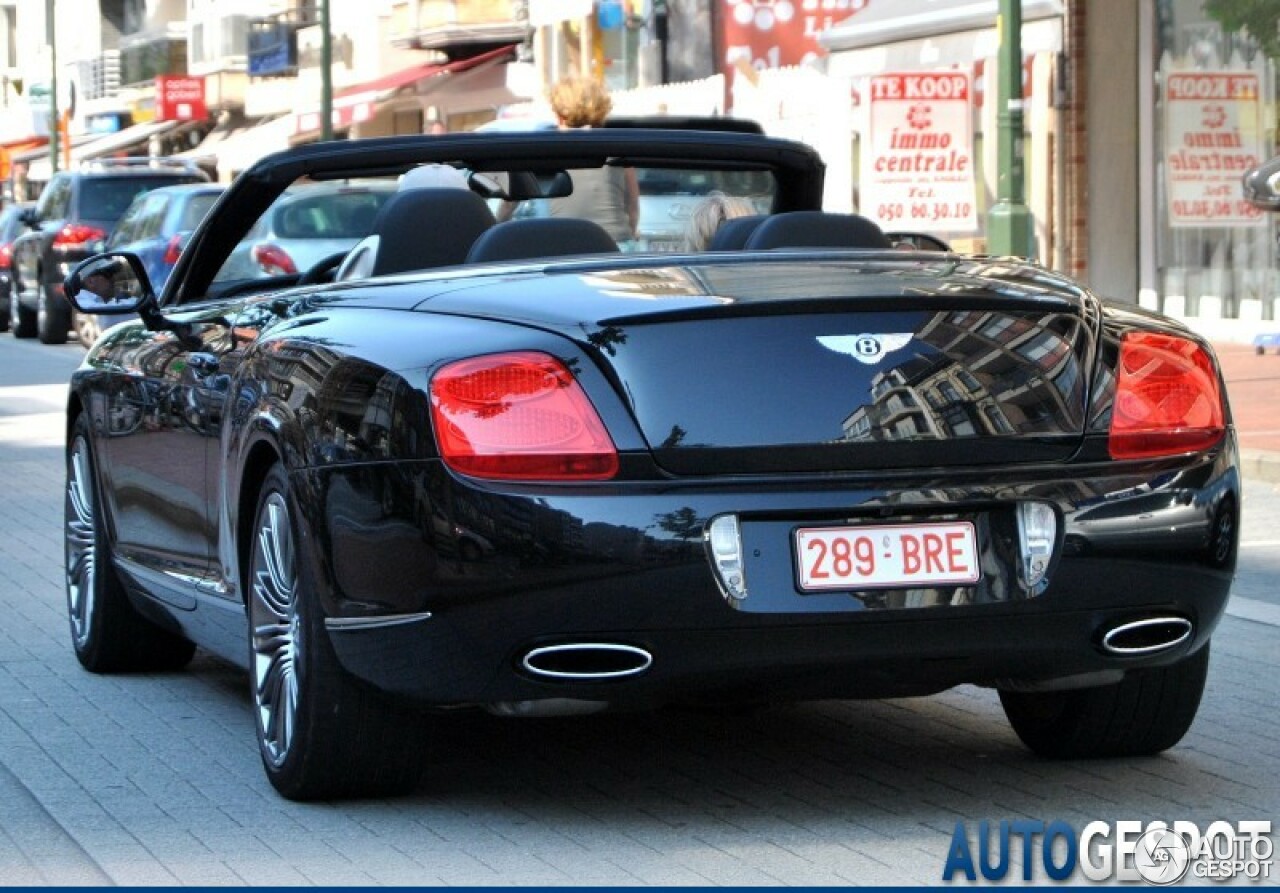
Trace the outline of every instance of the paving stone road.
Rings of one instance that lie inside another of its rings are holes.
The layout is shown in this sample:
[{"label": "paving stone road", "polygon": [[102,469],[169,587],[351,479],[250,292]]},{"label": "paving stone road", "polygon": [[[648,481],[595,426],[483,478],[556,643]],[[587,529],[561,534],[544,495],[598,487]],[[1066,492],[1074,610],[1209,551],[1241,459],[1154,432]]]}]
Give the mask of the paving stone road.
[{"label": "paving stone road", "polygon": [[[18,342],[0,337],[0,569],[0,884],[21,885],[577,885],[923,885],[940,883],[954,823],[1022,819],[1069,822],[1078,830],[1093,820],[1274,820],[1280,816],[1280,675],[1276,671],[1280,608],[1267,601],[1280,576],[1259,570],[1245,605],[1256,620],[1234,610],[1217,632],[1208,687],[1198,720],[1180,746],[1159,758],[1065,763],[1040,761],[1018,745],[992,692],[968,686],[927,699],[811,704],[727,717],[694,710],[528,722],[461,714],[446,721],[425,760],[429,774],[417,794],[396,800],[299,805],[277,798],[260,771],[245,674],[201,653],[186,672],[102,678],[81,671],[68,645],[61,566],[62,385],[79,352]],[[1245,518],[1245,539],[1274,540],[1280,500],[1274,485],[1248,483],[1245,512],[1266,512],[1256,533]]]}]

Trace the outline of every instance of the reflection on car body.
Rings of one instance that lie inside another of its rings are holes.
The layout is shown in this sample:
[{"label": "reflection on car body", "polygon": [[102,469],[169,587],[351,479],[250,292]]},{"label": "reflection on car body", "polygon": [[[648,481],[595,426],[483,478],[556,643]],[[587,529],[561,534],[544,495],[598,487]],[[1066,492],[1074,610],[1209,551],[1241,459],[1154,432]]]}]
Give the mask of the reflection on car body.
[{"label": "reflection on car body", "polygon": [[[136,256],[112,255],[136,274],[140,320],[107,331],[72,378],[67,425],[66,569],[72,646],[93,672],[182,666],[197,645],[248,669],[254,733],[268,779],[287,798],[310,799],[409,790],[426,768],[424,737],[460,707],[521,716],[666,705],[925,695],[967,682],[996,688],[1015,731],[1034,752],[1057,758],[1152,754],[1176,745],[1194,718],[1236,559],[1240,485],[1235,431],[1211,346],[1169,319],[1106,302],[1078,283],[1024,260],[898,249],[871,220],[821,211],[823,164],[811,147],[754,133],[603,129],[386,138],[302,147],[265,159],[241,177],[195,233],[158,300]],[[570,218],[495,221],[489,203],[553,200],[575,170],[607,164],[648,172],[747,173],[769,207],[740,250],[624,254],[598,225]],[[256,220],[304,192],[381,179],[388,192],[371,227],[373,262],[362,276],[337,281],[329,259],[225,278]],[[467,189],[392,190],[399,174],[426,162],[470,172]],[[1197,545],[1170,549],[1169,526]]]}]

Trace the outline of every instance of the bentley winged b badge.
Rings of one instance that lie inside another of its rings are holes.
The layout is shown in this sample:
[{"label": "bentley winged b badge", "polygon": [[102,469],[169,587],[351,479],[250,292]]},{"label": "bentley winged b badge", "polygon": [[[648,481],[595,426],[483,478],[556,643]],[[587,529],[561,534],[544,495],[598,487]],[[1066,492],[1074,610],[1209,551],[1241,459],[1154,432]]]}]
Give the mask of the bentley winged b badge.
[{"label": "bentley winged b badge", "polygon": [[874,364],[887,354],[906,346],[912,340],[912,333],[883,333],[877,334],[864,333],[855,335],[817,336],[818,343],[830,350],[849,355],[861,362],[870,365]]}]

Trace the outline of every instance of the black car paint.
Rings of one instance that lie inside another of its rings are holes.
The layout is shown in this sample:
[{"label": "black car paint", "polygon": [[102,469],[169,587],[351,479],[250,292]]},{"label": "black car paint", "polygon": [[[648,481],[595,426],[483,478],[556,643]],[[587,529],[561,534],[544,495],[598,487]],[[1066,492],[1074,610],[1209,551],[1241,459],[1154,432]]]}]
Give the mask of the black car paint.
[{"label": "black car paint", "polygon": [[[715,312],[696,287],[639,302],[609,291],[610,281],[650,269],[694,281],[718,264],[742,266],[742,257],[654,266],[654,259],[537,265],[539,270],[458,271],[169,308],[202,338],[199,361],[169,335],[123,325],[95,347],[73,379],[73,403],[90,411],[113,476],[104,482],[122,566],[136,599],[205,646],[242,665],[247,660],[242,560],[258,482],[272,456],[283,459],[296,489],[314,586],[330,619],[430,613],[432,617],[396,626],[332,629],[329,636],[347,669],[379,687],[441,705],[570,696],[636,704],[728,691],[760,698],[882,695],[928,692],[964,681],[1021,680],[1171,663],[1203,645],[1223,611],[1234,564],[1234,541],[1224,563],[1210,543],[1200,551],[1147,542],[1119,543],[1105,554],[1062,551],[1041,592],[1020,591],[1005,548],[981,586],[922,592],[915,608],[849,595],[803,595],[777,575],[790,556],[774,555],[767,593],[736,607],[721,595],[707,564],[700,530],[717,513],[736,512],[757,552],[790,526],[963,514],[999,533],[1015,500],[1036,499],[1053,504],[1068,538],[1077,513],[1137,489],[1171,488],[1238,513],[1239,489],[1233,433],[1207,455],[1113,463],[1105,453],[1111,377],[1118,338],[1135,324],[1193,337],[1166,320],[1103,306],[1085,291],[1056,286],[1037,269],[987,271],[988,296],[965,293],[954,306],[1003,301],[1066,311],[1082,326],[1077,346],[1090,378],[1071,452],[1004,462],[978,455],[970,468],[916,465],[907,444],[881,445],[880,462],[789,473],[673,474],[656,461],[625,384],[614,365],[630,331],[656,319],[682,318],[716,344]],[[601,414],[622,456],[618,480],[572,485],[501,484],[463,479],[446,470],[435,453],[426,391],[432,372],[449,359],[512,349],[543,350],[566,361]],[[520,671],[518,656],[541,643],[612,641],[650,648],[655,664],[644,676],[604,683],[549,683]],[[1134,617],[1167,610],[1193,619],[1195,638],[1155,657],[1119,657],[1097,648],[1100,629]],[[494,544],[490,554],[464,557],[457,530],[474,530]],[[922,308],[947,309],[941,294],[919,296]],[[857,269],[865,259],[810,259]],[[756,314],[787,301],[760,296]],[[936,258],[894,260],[928,270]],[[760,264],[795,262],[775,255]]]}]

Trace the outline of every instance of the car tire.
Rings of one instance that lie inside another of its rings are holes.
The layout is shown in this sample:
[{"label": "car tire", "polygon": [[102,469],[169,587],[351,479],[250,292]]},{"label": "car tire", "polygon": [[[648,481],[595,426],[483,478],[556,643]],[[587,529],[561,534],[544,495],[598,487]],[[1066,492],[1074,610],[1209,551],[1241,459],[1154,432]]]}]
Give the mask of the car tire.
[{"label": "car tire", "polygon": [[37,315],[37,332],[40,342],[52,345],[66,343],[71,322],[68,314],[49,293],[48,288],[42,287],[39,294]]},{"label": "car tire", "polygon": [[189,664],[196,649],[193,642],[162,628],[140,615],[131,603],[114,568],[102,509],[88,421],[82,414],[74,422],[67,451],[67,479],[64,499],[65,563],[68,614],[73,647],[78,661],[89,671],[97,673],[174,670]]},{"label": "car tire", "polygon": [[325,625],[322,610],[303,557],[297,549],[296,509],[283,467],[277,464],[268,472],[259,495],[248,550],[246,589],[250,643],[250,680],[256,736],[267,777],[281,796],[298,801],[405,793],[415,787],[422,770],[422,718],[354,679],[340,666]]},{"label": "car tire", "polygon": [[1063,759],[1143,756],[1159,753],[1177,744],[1193,723],[1200,701],[1208,671],[1210,647],[1207,643],[1198,651],[1170,666],[1129,670],[1119,684],[1075,690],[1044,692],[999,691],[1000,699],[1008,720],[1023,743],[1039,756]]},{"label": "car tire", "polygon": [[18,284],[15,279],[9,301],[8,311],[10,328],[15,338],[33,338],[36,334],[36,314],[22,306],[18,293]]},{"label": "car tire", "polygon": [[11,294],[4,299],[3,311],[0,315],[0,333],[8,332],[10,330],[12,314],[11,303],[14,300]]}]

